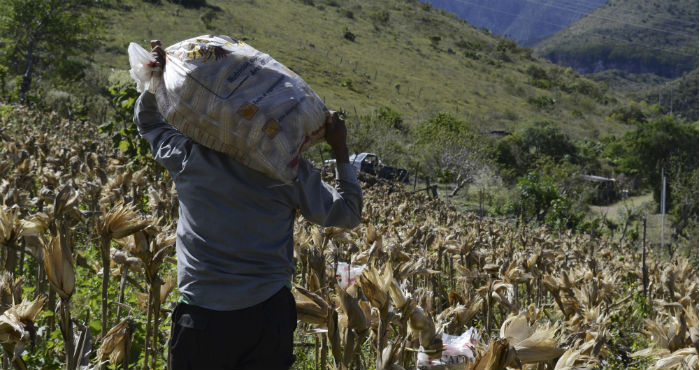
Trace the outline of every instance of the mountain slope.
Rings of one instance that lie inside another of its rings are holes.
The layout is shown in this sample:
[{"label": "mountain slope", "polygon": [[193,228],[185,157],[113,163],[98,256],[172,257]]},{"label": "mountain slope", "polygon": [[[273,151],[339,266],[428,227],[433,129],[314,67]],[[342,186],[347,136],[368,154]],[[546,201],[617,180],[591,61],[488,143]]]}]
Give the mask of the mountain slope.
[{"label": "mountain slope", "polygon": [[674,78],[696,68],[698,63],[698,2],[694,0],[661,1],[657,0],[610,0],[604,5],[570,26],[536,45],[535,50],[538,54],[544,56],[557,64],[569,66],[582,73],[592,73],[610,69],[616,69],[632,73],[652,73],[663,77]]},{"label": "mountain slope", "polygon": [[495,2],[490,0],[427,0],[436,7],[453,12],[475,26],[488,29],[495,34],[506,35],[522,45],[533,46],[545,37],[562,29],[604,3],[606,0],[593,0],[579,1],[575,3],[552,0],[504,0]]},{"label": "mountain slope", "polygon": [[574,137],[589,137],[601,134],[618,134],[628,128],[605,118],[619,105],[629,105],[627,99],[599,84],[531,55],[531,51],[480,31],[460,20],[416,1],[392,0],[377,2],[366,0],[250,0],[233,3],[222,0],[208,0],[208,7],[186,8],[166,2],[156,5],[136,0],[122,0],[120,7],[111,10],[104,16],[111,21],[104,49],[95,58],[105,71],[117,70],[114,74],[128,82],[126,48],[132,40],[146,46],[148,39],[159,38],[166,45],[204,33],[219,33],[245,40],[254,47],[269,54],[301,75],[331,108],[343,108],[353,117],[369,114],[385,106],[400,112],[408,125],[425,120],[437,112],[448,112],[474,123],[483,131],[499,130],[514,131],[522,124],[534,120],[547,120],[563,127]]}]

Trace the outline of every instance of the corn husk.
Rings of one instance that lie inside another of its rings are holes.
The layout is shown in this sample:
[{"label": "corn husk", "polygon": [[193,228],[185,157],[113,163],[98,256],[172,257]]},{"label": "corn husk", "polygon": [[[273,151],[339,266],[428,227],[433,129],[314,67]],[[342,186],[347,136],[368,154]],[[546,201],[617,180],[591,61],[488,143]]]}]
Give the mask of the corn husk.
[{"label": "corn husk", "polygon": [[35,321],[36,317],[41,310],[47,298],[42,296],[32,301],[25,301],[6,310],[0,317],[0,343],[6,343],[11,344],[20,343],[28,343],[30,339],[30,334],[26,327]]},{"label": "corn husk", "polygon": [[328,304],[318,295],[296,285],[292,291],[295,298],[298,319],[307,323],[321,325],[326,325],[328,320]]},{"label": "corn husk", "polygon": [[128,341],[130,343],[128,336],[132,335],[132,331],[130,330],[131,320],[130,318],[126,318],[109,330],[102,340],[102,344],[97,351],[97,357],[100,362],[108,360],[111,364],[116,365],[122,361],[127,350],[126,346]]},{"label": "corn husk", "polygon": [[45,244],[43,249],[44,253],[44,265],[49,281],[61,298],[68,299],[73,294],[75,287],[75,278],[74,261],[62,235],[59,232],[56,237],[52,237],[49,243]]},{"label": "corn husk", "polygon": [[141,219],[137,213],[133,205],[127,205],[120,203],[109,210],[105,216],[101,218],[100,227],[100,232],[102,236],[111,239],[119,239],[130,235],[138,231],[143,229],[149,225],[148,221]]}]

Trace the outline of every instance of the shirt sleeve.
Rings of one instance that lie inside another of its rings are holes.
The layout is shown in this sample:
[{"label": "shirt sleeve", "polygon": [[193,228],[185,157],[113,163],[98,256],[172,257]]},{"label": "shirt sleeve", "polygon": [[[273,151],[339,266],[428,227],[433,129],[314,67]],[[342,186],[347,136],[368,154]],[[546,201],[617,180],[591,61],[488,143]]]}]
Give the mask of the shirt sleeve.
[{"label": "shirt sleeve", "polygon": [[137,126],[139,134],[149,143],[152,151],[153,158],[167,169],[173,178],[177,176],[185,168],[190,153],[192,149],[193,141],[166,122],[158,110],[155,96],[146,90],[136,101],[134,111],[134,121]]},{"label": "shirt sleeve", "polygon": [[323,182],[320,174],[308,161],[302,160],[299,166],[299,179],[296,184],[299,197],[299,208],[303,216],[309,220],[322,226],[336,226],[350,229],[356,227],[361,221],[362,199],[362,190],[357,178],[357,170],[351,164],[337,164],[336,169],[336,185],[333,187]]}]

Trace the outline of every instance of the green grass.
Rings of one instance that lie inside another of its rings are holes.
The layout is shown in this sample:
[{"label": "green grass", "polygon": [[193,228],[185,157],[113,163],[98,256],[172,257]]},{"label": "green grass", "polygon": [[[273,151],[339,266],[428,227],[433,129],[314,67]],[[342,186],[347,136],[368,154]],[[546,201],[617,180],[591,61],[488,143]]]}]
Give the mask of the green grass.
[{"label": "green grass", "polygon": [[[477,124],[481,131],[500,130],[516,131],[522,123],[534,120],[550,120],[565,128],[572,137],[595,137],[599,134],[620,134],[628,127],[605,119],[616,106],[629,104],[626,98],[612,91],[603,92],[603,96],[593,97],[574,92],[569,93],[557,88],[542,89],[532,85],[526,71],[533,63],[560,79],[573,82],[584,78],[531,55],[531,51],[504,42],[480,31],[447,13],[421,7],[418,1],[389,0],[380,2],[365,0],[316,1],[314,6],[291,0],[208,1],[209,7],[189,9],[163,1],[161,6],[138,0],[122,0],[121,7],[106,11],[108,34],[103,50],[94,57],[100,70],[122,76],[129,67],[126,52],[129,41],[147,46],[149,39],[161,39],[165,45],[206,33],[225,34],[245,40],[254,47],[269,54],[301,75],[331,108],[343,109],[351,115],[366,115],[385,105],[402,113],[408,126],[422,121],[442,110]],[[542,96],[550,97],[556,103],[540,109],[527,101]],[[347,31],[355,35],[354,43],[343,37]],[[582,115],[571,115],[578,110]]]},{"label": "green grass", "polygon": [[[657,204],[653,197],[652,193],[645,194],[624,199],[608,206],[590,206],[589,216],[594,217],[600,217],[609,220],[618,225],[624,222],[625,212],[629,210],[639,210],[641,215],[646,217],[647,221],[646,238],[650,246],[661,246],[662,217],[665,225],[664,232],[664,236],[665,244],[671,243],[672,224],[668,214],[663,217],[661,213],[657,213]],[[643,231],[643,225],[642,221],[637,221],[632,227],[636,227],[640,237],[640,241]]]},{"label": "green grass", "polygon": [[620,222],[623,215],[626,209],[636,209],[640,208],[645,209],[652,209],[654,202],[652,193],[640,195],[627,198],[606,206],[590,206],[591,215],[604,216],[608,219],[614,222]]}]

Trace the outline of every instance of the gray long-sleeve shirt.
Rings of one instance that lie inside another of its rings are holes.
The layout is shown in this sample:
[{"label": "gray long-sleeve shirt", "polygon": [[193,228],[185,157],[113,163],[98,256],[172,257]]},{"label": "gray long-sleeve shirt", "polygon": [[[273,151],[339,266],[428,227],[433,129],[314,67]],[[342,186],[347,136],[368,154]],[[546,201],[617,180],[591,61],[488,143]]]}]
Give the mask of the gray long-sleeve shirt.
[{"label": "gray long-sleeve shirt", "polygon": [[168,170],[177,187],[179,206],[176,247],[179,290],[191,304],[214,310],[234,310],[249,307],[266,300],[289,282],[295,268],[293,260],[293,226],[297,208],[309,220],[320,225],[353,228],[361,222],[362,195],[355,168],[348,164],[337,165],[335,189],[324,183],[319,174],[308,161],[301,160],[297,180],[291,184],[285,184],[241,164],[226,155],[201,146],[166,123],[159,111],[153,94],[145,91],[136,102],[134,120],[141,134],[150,144],[154,159]]}]

